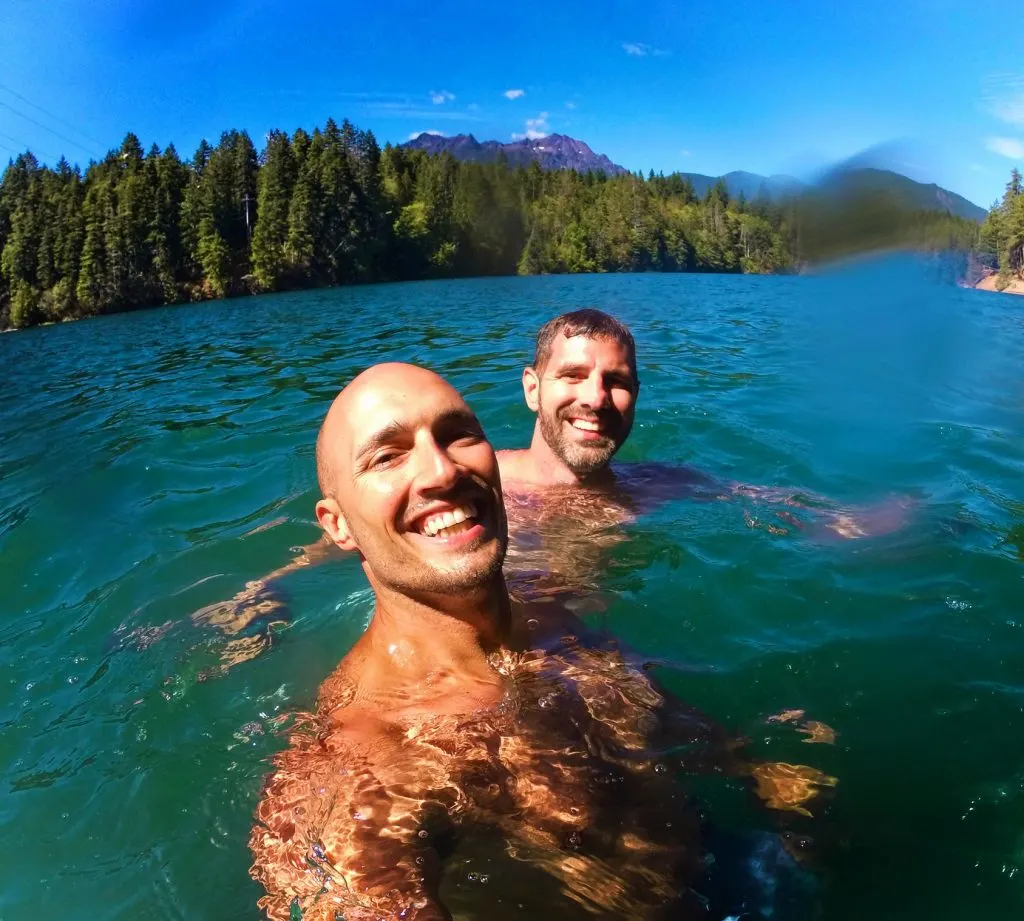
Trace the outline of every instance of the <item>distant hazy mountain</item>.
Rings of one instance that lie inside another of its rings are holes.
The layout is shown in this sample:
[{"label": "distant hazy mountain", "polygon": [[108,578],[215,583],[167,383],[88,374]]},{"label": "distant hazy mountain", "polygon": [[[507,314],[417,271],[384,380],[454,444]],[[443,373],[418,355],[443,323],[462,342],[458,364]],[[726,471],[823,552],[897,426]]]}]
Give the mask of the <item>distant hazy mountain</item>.
[{"label": "distant hazy mountain", "polygon": [[[511,166],[527,165],[535,159],[544,169],[574,169],[580,172],[603,172],[609,175],[626,174],[627,170],[609,160],[607,156],[595,153],[586,143],[561,134],[553,134],[537,139],[526,139],[505,143],[494,141],[477,141],[471,134],[446,137],[423,133],[401,146],[427,151],[432,154],[447,152],[457,159],[474,162],[494,162],[502,152]],[[896,197],[907,207],[920,210],[943,210],[964,218],[980,221],[986,217],[987,211],[957,194],[933,184],[922,184],[898,173],[872,168],[846,168],[825,177],[817,186],[835,192],[883,191]],[[761,197],[777,200],[812,188],[795,177],[784,175],[765,176],[743,171],[734,171],[719,177],[693,173],[680,174],[690,180],[697,195],[702,198],[719,179],[723,179],[731,197],[744,196],[749,202]]]},{"label": "distant hazy mountain", "polygon": [[560,134],[553,134],[537,139],[524,139],[506,143],[495,141],[478,142],[472,135],[461,135],[445,137],[423,133],[403,146],[424,150],[433,154],[448,152],[457,159],[475,162],[493,162],[503,153],[511,166],[527,165],[535,159],[544,169],[574,169],[580,172],[603,172],[609,175],[624,174],[628,171],[610,161],[606,156],[595,154],[586,143]]},{"label": "distant hazy mountain", "polygon": [[917,210],[943,210],[960,217],[981,222],[987,215],[987,211],[959,195],[932,183],[919,183],[901,174],[876,168],[867,167],[841,170],[825,177],[818,186],[828,193],[850,194],[854,195],[870,192],[883,192],[899,200],[905,207]]},{"label": "distant hazy mountain", "polygon": [[681,174],[690,180],[695,192],[699,197],[703,197],[711,187],[715,185],[720,178],[724,180],[731,197],[738,197],[742,194],[748,201],[761,197],[776,199],[800,192],[807,186],[795,177],[784,175],[775,175],[768,177],[744,171],[732,171],[720,177],[694,173],[685,173]]}]

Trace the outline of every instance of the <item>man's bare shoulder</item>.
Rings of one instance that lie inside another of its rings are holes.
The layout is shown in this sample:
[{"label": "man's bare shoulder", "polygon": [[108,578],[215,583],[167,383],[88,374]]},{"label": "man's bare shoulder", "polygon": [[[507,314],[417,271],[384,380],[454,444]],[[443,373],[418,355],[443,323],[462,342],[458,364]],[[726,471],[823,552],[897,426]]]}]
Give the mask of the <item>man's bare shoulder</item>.
[{"label": "man's bare shoulder", "polygon": [[512,483],[521,484],[528,484],[532,483],[530,453],[528,449],[505,449],[496,452],[501,477],[504,486]]}]

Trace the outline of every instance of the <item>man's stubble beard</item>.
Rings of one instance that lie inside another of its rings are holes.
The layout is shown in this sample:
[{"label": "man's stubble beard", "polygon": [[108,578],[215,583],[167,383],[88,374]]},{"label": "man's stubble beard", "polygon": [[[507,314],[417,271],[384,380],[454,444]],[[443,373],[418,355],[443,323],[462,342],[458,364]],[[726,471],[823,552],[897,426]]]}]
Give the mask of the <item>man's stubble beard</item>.
[{"label": "man's stubble beard", "polygon": [[607,466],[629,433],[628,429],[619,441],[604,435],[602,444],[589,447],[572,443],[565,437],[562,427],[564,420],[561,414],[546,413],[542,404],[538,413],[542,437],[552,451],[573,474],[582,478],[590,475]]},{"label": "man's stubble beard", "polygon": [[[486,558],[474,559],[448,569],[435,568],[417,557],[412,552],[397,554],[388,552],[382,560],[371,549],[371,555],[378,558],[376,565],[363,553],[373,577],[380,585],[405,596],[414,597],[421,594],[455,594],[476,588],[492,580],[501,573],[507,550],[507,539],[499,543]],[[371,542],[364,543],[354,528],[353,533],[360,547],[369,547]],[[498,528],[506,527],[502,521]]]}]

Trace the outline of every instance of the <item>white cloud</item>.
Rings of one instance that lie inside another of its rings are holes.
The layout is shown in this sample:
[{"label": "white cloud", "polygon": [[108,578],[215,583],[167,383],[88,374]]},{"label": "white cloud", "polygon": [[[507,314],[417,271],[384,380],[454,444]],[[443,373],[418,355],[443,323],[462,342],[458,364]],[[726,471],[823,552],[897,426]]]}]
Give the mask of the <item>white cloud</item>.
[{"label": "white cloud", "polygon": [[421,131],[415,131],[409,134],[408,140],[413,140],[417,138],[422,134],[424,134],[441,137],[445,136],[443,132],[435,129],[429,129]]},{"label": "white cloud", "polygon": [[650,55],[659,57],[666,56],[671,52],[661,49],[655,48],[644,43],[634,42],[627,42],[622,44],[622,48],[628,55],[642,57]]},{"label": "white cloud", "polygon": [[983,95],[989,112],[1000,120],[1013,125],[1024,126],[1024,76],[1013,74],[1000,74],[989,77],[984,83]]},{"label": "white cloud", "polygon": [[471,103],[467,105],[467,110],[473,112],[479,111],[480,107],[477,103]]},{"label": "white cloud", "polygon": [[456,100],[456,96],[448,91],[444,90],[438,91],[431,90],[429,95],[432,102],[436,105],[439,105]]},{"label": "white cloud", "polygon": [[1024,160],[1024,143],[1020,139],[1001,137],[989,137],[986,141],[986,148],[990,151],[1008,158],[1018,160]]},{"label": "white cloud", "polygon": [[577,107],[576,103],[572,101],[567,101],[565,104],[565,108],[571,110],[576,109]]},{"label": "white cloud", "polygon": [[537,118],[527,119],[525,125],[525,132],[512,134],[513,140],[529,139],[534,140],[545,137],[551,133],[551,129],[547,122],[549,116],[549,112],[541,112]]},{"label": "white cloud", "polygon": [[510,100],[514,100],[523,97],[525,93],[524,89],[515,88],[504,91],[503,95]]},{"label": "white cloud", "polygon": [[682,149],[680,152],[681,156],[685,157],[689,157],[691,155],[691,151],[687,149]]}]

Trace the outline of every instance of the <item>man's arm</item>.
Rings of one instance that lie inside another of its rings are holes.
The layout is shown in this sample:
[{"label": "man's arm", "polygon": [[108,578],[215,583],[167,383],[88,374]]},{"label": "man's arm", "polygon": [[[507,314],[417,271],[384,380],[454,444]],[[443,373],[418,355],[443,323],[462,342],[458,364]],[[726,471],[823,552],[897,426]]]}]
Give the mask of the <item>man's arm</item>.
[{"label": "man's arm", "polygon": [[788,533],[792,528],[825,539],[852,539],[882,535],[898,530],[906,525],[915,504],[908,496],[897,496],[869,506],[845,506],[825,496],[801,488],[756,486],[732,480],[719,479],[690,466],[655,463],[641,463],[625,468],[627,480],[639,499],[657,502],[685,498],[701,501],[748,500],[758,507],[768,507],[780,523],[760,519],[745,508],[744,513],[749,526],[763,528],[773,533]]},{"label": "man's arm", "polygon": [[400,746],[366,718],[325,735],[293,738],[291,747],[275,759],[277,769],[266,786],[249,843],[255,860],[249,874],[267,890],[258,903],[271,921],[292,921],[297,907],[304,921],[333,921],[342,916],[351,921],[366,921],[383,917],[417,921],[447,921],[451,916],[438,899],[440,860],[419,811],[420,804],[403,782],[384,782],[381,775],[393,773],[391,755],[400,754]]},{"label": "man's arm", "polygon": [[194,612],[191,616],[195,624],[215,627],[229,635],[236,635],[255,621],[273,616],[280,618],[286,616],[284,601],[274,591],[275,583],[286,575],[308,566],[320,564],[330,558],[335,552],[334,546],[324,534],[320,539],[302,548],[301,552],[290,561],[259,579],[247,582],[245,588],[230,599],[213,603]]}]

